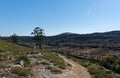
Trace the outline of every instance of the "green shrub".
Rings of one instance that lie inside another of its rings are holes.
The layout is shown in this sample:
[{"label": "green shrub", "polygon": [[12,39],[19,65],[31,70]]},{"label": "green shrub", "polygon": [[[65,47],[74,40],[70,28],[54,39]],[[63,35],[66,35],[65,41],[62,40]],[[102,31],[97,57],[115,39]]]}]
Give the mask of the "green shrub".
[{"label": "green shrub", "polygon": [[5,60],[7,60],[9,54],[6,52],[2,52],[4,53],[0,53],[0,59]]},{"label": "green shrub", "polygon": [[42,65],[49,65],[49,63],[44,61],[45,62],[41,62]]},{"label": "green shrub", "polygon": [[35,62],[35,65],[39,65],[41,63],[39,62]]},{"label": "green shrub", "polygon": [[106,71],[106,74],[112,74],[112,72],[113,71],[110,70]]},{"label": "green shrub", "polygon": [[91,75],[94,75],[94,78],[112,78],[114,77],[110,74],[107,74],[112,72],[104,72],[101,68],[93,66],[88,66],[88,70]]},{"label": "green shrub", "polygon": [[48,66],[47,69],[56,74],[59,73],[63,72],[62,71],[54,67]]},{"label": "green shrub", "polygon": [[97,74],[96,73],[94,77],[97,78],[108,78],[106,76],[101,73]]},{"label": "green shrub", "polygon": [[64,69],[66,68],[66,65],[63,59],[59,58],[60,57],[56,54],[52,52],[43,52],[42,55],[44,56],[40,57],[49,61],[59,68]]},{"label": "green shrub", "polygon": [[118,73],[120,73],[120,64],[119,66],[118,64],[114,66],[113,69],[114,70]]},{"label": "green shrub", "polygon": [[0,51],[0,53],[3,53],[4,52],[1,48]]},{"label": "green shrub", "polygon": [[114,77],[110,74],[105,75],[108,76],[105,78],[112,78]]},{"label": "green shrub", "polygon": [[3,68],[7,65],[5,63],[0,63],[0,68]]},{"label": "green shrub", "polygon": [[66,67],[65,62],[64,61],[60,59],[58,60],[59,59],[56,59],[52,60],[52,61],[56,67],[57,66],[58,68],[65,69]]},{"label": "green shrub", "polygon": [[90,63],[86,62],[80,62],[81,65],[85,67],[91,66],[90,65]]},{"label": "green shrub", "polygon": [[20,61],[24,61],[24,66],[28,66],[30,64],[30,60],[28,56],[26,55],[22,55],[20,56],[19,56],[17,60]]},{"label": "green shrub", "polygon": [[72,65],[68,63],[67,62],[67,66],[72,67]]},{"label": "green shrub", "polygon": [[99,70],[95,69],[97,68],[93,66],[88,66],[88,72],[89,70],[90,74],[95,75],[97,73],[99,73]]},{"label": "green shrub", "polygon": [[20,67],[13,67],[11,70],[12,73],[15,74],[19,75],[20,76],[24,76],[25,77],[29,75],[29,72],[26,70]]}]

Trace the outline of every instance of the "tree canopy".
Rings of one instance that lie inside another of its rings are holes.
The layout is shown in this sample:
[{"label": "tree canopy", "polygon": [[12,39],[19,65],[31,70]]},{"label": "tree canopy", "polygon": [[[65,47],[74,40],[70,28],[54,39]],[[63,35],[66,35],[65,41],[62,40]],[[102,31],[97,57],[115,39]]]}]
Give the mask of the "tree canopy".
[{"label": "tree canopy", "polygon": [[42,48],[41,44],[42,46],[42,42],[44,37],[44,30],[42,28],[38,27],[37,27],[35,28],[34,28],[33,32],[31,34],[34,36],[33,39],[35,42],[36,47],[41,49]]}]

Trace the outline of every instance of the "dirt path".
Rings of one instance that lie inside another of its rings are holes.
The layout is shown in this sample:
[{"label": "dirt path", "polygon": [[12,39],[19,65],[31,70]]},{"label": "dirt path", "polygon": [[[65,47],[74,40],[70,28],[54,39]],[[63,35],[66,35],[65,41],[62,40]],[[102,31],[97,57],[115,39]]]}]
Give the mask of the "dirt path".
[{"label": "dirt path", "polygon": [[67,71],[67,70],[61,74],[57,75],[58,78],[91,78],[90,74],[88,73],[87,69],[75,62],[65,57],[66,56],[58,55],[62,58],[63,58],[64,61],[67,62],[72,65],[72,68],[71,69]]},{"label": "dirt path", "polygon": [[88,72],[87,69],[75,62],[65,57],[66,56],[59,55],[59,57],[60,57],[66,62],[70,64],[71,64],[71,68],[64,70],[62,74],[52,74],[51,72],[47,71],[43,68],[40,66],[35,66],[32,71],[32,74],[33,72],[34,76],[29,78],[91,78],[91,77]]}]

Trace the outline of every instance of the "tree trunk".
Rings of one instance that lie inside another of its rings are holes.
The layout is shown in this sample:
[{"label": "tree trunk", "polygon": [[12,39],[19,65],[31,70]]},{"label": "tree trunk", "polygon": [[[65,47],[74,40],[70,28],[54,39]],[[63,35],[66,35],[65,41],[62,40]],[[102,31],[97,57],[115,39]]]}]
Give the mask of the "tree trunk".
[{"label": "tree trunk", "polygon": [[41,42],[39,42],[39,49],[42,49]]}]

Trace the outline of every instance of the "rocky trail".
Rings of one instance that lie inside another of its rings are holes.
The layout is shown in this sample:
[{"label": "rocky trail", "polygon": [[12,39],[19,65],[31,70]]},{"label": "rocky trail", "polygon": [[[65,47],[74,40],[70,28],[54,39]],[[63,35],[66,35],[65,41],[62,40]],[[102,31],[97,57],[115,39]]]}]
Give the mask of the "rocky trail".
[{"label": "rocky trail", "polygon": [[91,77],[89,73],[86,68],[75,62],[70,59],[66,58],[65,56],[59,55],[59,57],[61,57],[64,61],[69,63],[70,65],[71,63],[71,68],[69,69],[64,70],[63,73],[59,74],[53,74],[44,70],[40,71],[42,70],[39,70],[39,67],[35,67],[33,71],[34,72],[36,73],[36,77],[34,78],[91,78]]}]

